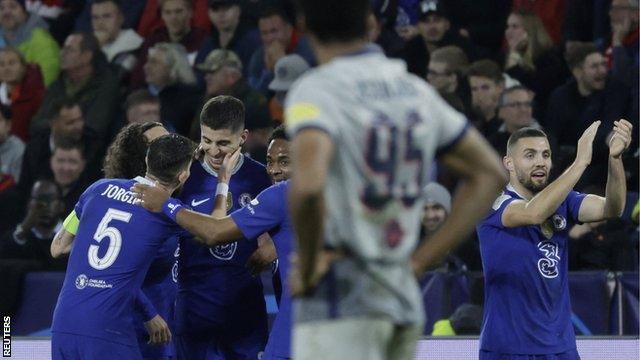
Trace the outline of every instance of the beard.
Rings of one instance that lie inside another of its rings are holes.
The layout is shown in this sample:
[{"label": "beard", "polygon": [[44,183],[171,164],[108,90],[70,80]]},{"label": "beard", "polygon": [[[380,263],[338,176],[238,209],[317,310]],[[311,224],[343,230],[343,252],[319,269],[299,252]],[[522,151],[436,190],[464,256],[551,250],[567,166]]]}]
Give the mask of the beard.
[{"label": "beard", "polygon": [[530,191],[535,194],[539,192],[545,188],[548,184],[548,173],[546,178],[540,183],[536,183],[533,181],[531,176],[523,171],[516,169],[516,174],[517,178],[521,185]]}]

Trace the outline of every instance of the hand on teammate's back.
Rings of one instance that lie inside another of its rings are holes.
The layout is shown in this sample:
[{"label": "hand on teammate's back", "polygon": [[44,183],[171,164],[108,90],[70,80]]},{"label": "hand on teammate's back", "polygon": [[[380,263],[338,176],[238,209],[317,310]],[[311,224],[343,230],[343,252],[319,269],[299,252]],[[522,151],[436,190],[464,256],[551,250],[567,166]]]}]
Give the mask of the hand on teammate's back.
[{"label": "hand on teammate's back", "polygon": [[161,212],[163,204],[167,201],[171,194],[165,189],[160,186],[153,186],[145,185],[140,183],[136,183],[131,189],[133,196],[141,202],[137,203],[149,211],[156,212]]},{"label": "hand on teammate's back", "polygon": [[614,126],[609,142],[609,151],[611,157],[617,158],[627,149],[630,144],[631,140],[632,129],[633,127],[631,123],[623,119],[614,122]]},{"label": "hand on teammate's back", "polygon": [[582,165],[587,166],[591,163],[592,158],[593,144],[594,139],[601,122],[599,121],[595,121],[586,129],[578,141],[576,158],[575,162]]},{"label": "hand on teammate's back", "polygon": [[166,322],[160,315],[156,315],[155,317],[148,321],[144,323],[145,328],[149,334],[149,339],[148,344],[157,345],[168,344],[171,340],[172,334]]}]

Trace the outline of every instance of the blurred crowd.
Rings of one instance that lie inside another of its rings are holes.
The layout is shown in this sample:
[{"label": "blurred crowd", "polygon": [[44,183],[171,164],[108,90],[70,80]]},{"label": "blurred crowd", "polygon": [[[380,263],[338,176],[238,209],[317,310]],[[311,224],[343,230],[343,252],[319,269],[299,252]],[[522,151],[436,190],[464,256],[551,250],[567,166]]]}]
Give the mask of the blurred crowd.
[{"label": "blurred crowd", "polygon": [[[30,260],[34,269],[62,270],[66,265],[49,257],[49,243],[85,188],[103,175],[103,162],[107,148],[122,127],[133,122],[160,122],[168,129],[199,141],[198,117],[201,106],[209,98],[222,94],[235,96],[245,103],[249,136],[244,148],[245,154],[264,163],[267,141],[274,127],[283,122],[283,100],[293,81],[317,64],[307,36],[295,26],[295,6],[287,0],[0,0],[0,258]],[[639,11],[637,0],[372,0],[368,37],[389,56],[404,61],[411,72],[429,82],[452,107],[465,114],[502,156],[511,133],[525,126],[545,129],[551,140],[556,176],[574,159],[577,139],[593,120],[603,121],[594,145],[594,159],[576,189],[603,193],[607,171],[608,140],[614,121],[625,117],[638,128]],[[572,245],[571,269],[638,270],[637,214],[627,213],[623,219],[578,226],[571,231]],[[456,190],[456,177],[436,168],[429,191],[422,232],[433,232],[450,212],[450,193]],[[443,266],[453,269],[481,270],[477,240],[469,239]],[[625,157],[629,193],[638,198],[638,139],[636,130],[630,152]]]}]

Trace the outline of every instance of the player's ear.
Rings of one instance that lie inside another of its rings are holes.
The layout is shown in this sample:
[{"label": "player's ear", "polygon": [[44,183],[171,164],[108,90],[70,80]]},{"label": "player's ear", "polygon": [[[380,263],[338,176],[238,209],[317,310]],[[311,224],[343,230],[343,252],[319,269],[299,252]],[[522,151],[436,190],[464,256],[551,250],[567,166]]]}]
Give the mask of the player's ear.
[{"label": "player's ear", "polygon": [[502,160],[503,162],[504,167],[509,171],[513,171],[514,167],[513,164],[513,160],[510,156],[506,155],[508,156],[504,156]]},{"label": "player's ear", "polygon": [[241,137],[240,146],[244,145],[248,137],[248,130],[246,129],[244,129],[241,134],[240,137]]}]

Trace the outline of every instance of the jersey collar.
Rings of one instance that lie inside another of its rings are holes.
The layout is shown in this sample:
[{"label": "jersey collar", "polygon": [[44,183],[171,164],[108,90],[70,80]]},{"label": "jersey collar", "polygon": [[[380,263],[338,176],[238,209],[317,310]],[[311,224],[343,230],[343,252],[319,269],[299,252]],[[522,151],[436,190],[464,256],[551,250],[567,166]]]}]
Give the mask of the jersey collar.
[{"label": "jersey collar", "polygon": [[518,191],[513,187],[511,183],[509,183],[506,188],[506,190],[515,194],[522,199],[526,199],[522,194],[518,193]]},{"label": "jersey collar", "polygon": [[[216,178],[218,177],[218,173],[203,159],[200,163],[204,170],[211,175],[215,176]],[[237,173],[241,167],[244,161],[244,154],[240,154],[240,156],[236,165],[232,171],[231,175],[233,175]]]},{"label": "jersey collar", "polygon": [[139,183],[141,183],[145,185],[154,186],[155,184],[154,182],[149,179],[140,176],[136,176],[133,180],[134,180]]}]

